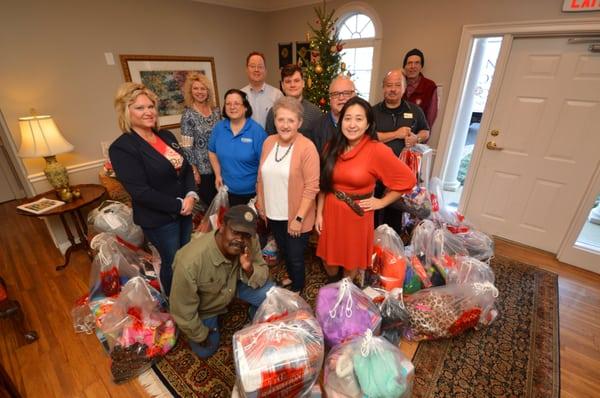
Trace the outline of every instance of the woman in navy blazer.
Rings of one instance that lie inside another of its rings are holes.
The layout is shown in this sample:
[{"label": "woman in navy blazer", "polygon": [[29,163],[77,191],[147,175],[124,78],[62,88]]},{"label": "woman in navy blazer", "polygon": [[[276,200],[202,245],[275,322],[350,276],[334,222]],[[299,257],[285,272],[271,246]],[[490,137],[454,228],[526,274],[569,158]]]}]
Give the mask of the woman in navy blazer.
[{"label": "woman in navy blazer", "polygon": [[117,177],[132,198],[134,222],[142,227],[146,237],[157,249],[161,257],[160,281],[164,293],[169,297],[172,278],[172,264],[176,251],[190,240],[192,225],[191,212],[198,197],[195,191],[195,183],[191,166],[186,160],[173,134],[167,130],[159,130],[157,108],[157,96],[143,85],[136,83],[125,83],[118,90],[115,101],[119,124],[123,134],[112,143],[109,149],[109,156]]}]

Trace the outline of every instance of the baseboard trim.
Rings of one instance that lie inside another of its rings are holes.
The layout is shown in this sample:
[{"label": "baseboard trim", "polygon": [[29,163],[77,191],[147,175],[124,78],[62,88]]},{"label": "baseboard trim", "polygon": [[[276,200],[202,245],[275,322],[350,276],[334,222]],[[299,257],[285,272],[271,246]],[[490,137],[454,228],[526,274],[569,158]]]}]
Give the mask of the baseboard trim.
[{"label": "baseboard trim", "polygon": [[[72,165],[66,167],[68,174],[74,174],[88,170],[100,167],[104,164],[105,160],[103,159],[98,159],[93,161],[89,162]],[[47,180],[43,172],[32,174],[27,176],[27,177],[31,184]]]}]

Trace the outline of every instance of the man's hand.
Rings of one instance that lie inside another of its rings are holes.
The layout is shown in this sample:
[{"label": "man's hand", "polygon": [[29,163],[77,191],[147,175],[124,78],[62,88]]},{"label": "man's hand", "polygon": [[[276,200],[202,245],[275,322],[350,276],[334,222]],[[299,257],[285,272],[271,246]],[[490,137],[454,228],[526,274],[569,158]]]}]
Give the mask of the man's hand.
[{"label": "man's hand", "polygon": [[240,256],[240,265],[243,270],[248,274],[250,274],[253,272],[253,268],[250,256],[250,251],[248,246],[247,244],[244,250]]},{"label": "man's hand", "polygon": [[396,138],[401,139],[405,139],[412,134],[411,128],[407,126],[403,126],[405,127],[400,127],[396,130],[396,134],[397,134]]},{"label": "man's hand", "polygon": [[405,139],[405,146],[408,148],[412,147],[416,145],[418,141],[418,137],[416,134],[412,133],[410,133]]}]

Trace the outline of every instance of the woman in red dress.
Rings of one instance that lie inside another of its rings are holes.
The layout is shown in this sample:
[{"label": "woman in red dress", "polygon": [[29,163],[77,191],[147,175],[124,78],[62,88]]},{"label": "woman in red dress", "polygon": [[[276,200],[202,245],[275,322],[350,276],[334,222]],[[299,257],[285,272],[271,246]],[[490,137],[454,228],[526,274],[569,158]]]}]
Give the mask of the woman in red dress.
[{"label": "woman in red dress", "polygon": [[[316,253],[323,261],[331,281],[337,280],[340,265],[344,270],[344,276],[354,278],[360,269],[364,269],[370,264],[373,251],[374,229],[374,211],[385,207],[398,199],[403,192],[410,191],[416,183],[415,177],[408,167],[394,155],[391,149],[377,140],[372,109],[368,102],[358,97],[354,97],[345,104],[340,114],[337,134],[329,142],[322,157],[321,190],[318,198],[316,230],[320,234]],[[376,180],[382,181],[389,191],[383,198],[377,199],[373,195]]]}]

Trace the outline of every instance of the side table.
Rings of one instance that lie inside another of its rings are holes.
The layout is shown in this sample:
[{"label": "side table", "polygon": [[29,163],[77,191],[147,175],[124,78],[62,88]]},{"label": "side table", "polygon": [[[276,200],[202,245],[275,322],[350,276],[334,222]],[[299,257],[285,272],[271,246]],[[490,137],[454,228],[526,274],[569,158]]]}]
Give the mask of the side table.
[{"label": "side table", "polygon": [[[71,245],[67,249],[65,253],[65,260],[64,264],[56,266],[57,271],[65,268],[69,264],[71,253],[76,250],[85,250],[91,260],[93,257],[87,239],[87,224],[81,212],[81,208],[98,200],[106,193],[106,189],[101,185],[91,184],[72,185],[72,189],[79,189],[81,196],[73,201],[47,211],[41,214],[35,214],[19,209],[16,210],[19,215],[34,217],[47,217],[58,216]],[[45,192],[25,201],[23,204],[36,201],[43,198],[56,199],[55,190]],[[66,214],[69,214],[74,225],[80,242],[76,243],[74,235],[66,219]]]}]

